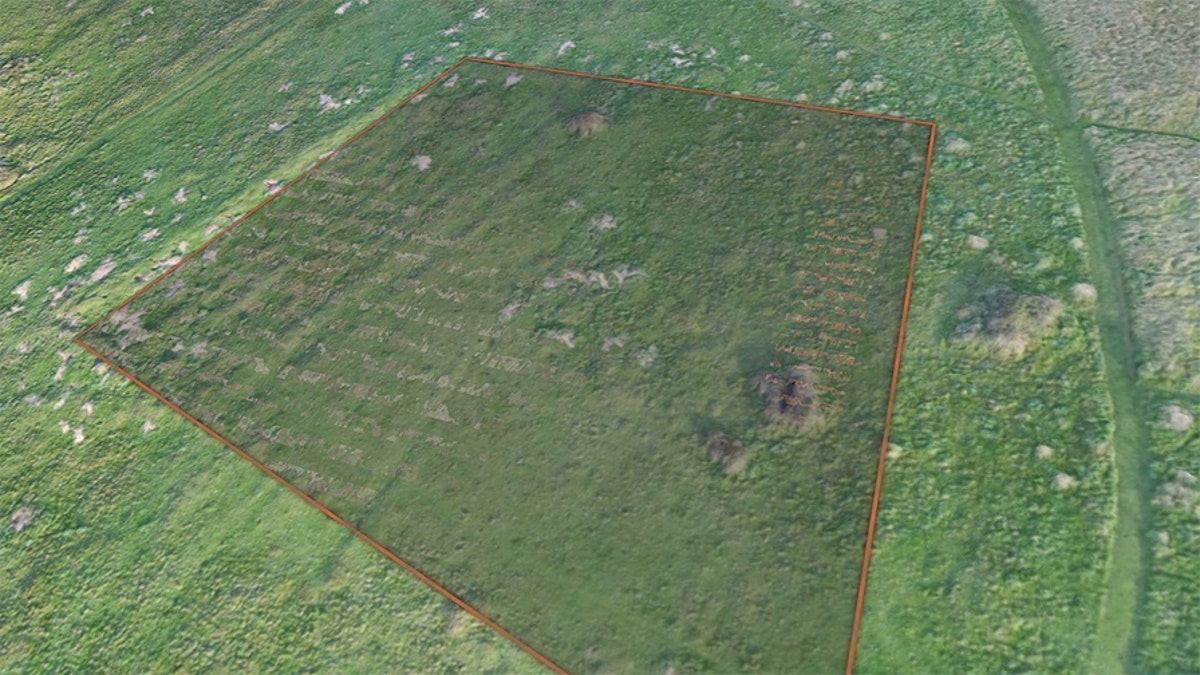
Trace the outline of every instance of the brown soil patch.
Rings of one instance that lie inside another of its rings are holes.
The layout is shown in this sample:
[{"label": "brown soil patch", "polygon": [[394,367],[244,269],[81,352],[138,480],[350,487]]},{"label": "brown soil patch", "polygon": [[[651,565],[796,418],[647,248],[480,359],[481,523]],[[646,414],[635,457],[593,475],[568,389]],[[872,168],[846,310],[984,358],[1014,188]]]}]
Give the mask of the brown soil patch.
[{"label": "brown soil patch", "polygon": [[1061,314],[1063,307],[1061,302],[1049,296],[1021,294],[1005,288],[994,288],[984,293],[978,302],[962,308],[958,313],[958,319],[962,322],[956,328],[951,339],[955,344],[976,344],[1002,357],[1015,358],[1022,356],[1030,345],[1047,332]]},{"label": "brown soil patch", "polygon": [[586,137],[603,130],[608,126],[609,120],[603,115],[597,112],[590,111],[576,115],[566,122],[566,127],[570,133],[582,137]]},{"label": "brown soil patch", "polygon": [[757,393],[765,398],[767,403],[763,413],[769,421],[789,424],[801,430],[806,430],[815,426],[820,420],[820,404],[813,382],[813,373],[811,368],[803,364],[791,366],[781,371],[767,371],[759,373],[752,378],[752,386]]}]

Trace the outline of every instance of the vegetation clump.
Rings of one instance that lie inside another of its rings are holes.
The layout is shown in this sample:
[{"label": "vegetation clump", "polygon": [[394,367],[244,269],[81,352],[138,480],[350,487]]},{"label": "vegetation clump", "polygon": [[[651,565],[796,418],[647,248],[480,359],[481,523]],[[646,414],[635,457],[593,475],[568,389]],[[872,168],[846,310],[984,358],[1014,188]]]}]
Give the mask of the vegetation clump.
[{"label": "vegetation clump", "polygon": [[1055,298],[1045,295],[1021,294],[1006,288],[993,288],[984,293],[979,301],[959,310],[957,317],[961,323],[956,327],[951,339],[953,343],[963,345],[977,345],[992,353],[1005,358],[1020,358],[1031,344],[1046,333],[1062,312],[1062,303]]}]

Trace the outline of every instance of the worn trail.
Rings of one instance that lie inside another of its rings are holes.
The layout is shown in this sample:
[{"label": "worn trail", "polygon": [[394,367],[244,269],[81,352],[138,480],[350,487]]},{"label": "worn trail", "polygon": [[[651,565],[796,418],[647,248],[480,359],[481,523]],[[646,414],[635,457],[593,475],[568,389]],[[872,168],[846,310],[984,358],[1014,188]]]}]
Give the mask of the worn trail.
[{"label": "worn trail", "polygon": [[1143,598],[1150,552],[1146,539],[1150,515],[1149,439],[1142,412],[1138,405],[1134,339],[1131,331],[1130,305],[1122,280],[1118,225],[1106,201],[1094,154],[1083,136],[1086,125],[1080,122],[1072,109],[1069,90],[1055,64],[1033,8],[1020,0],[1003,0],[1004,7],[1022,42],[1044,96],[1044,113],[1058,140],[1064,163],[1080,204],[1090,276],[1098,292],[1097,317],[1105,379],[1112,404],[1115,428],[1112,446],[1116,475],[1116,517],[1108,558],[1105,587],[1090,670],[1099,673],[1131,672],[1137,640],[1136,618]]}]

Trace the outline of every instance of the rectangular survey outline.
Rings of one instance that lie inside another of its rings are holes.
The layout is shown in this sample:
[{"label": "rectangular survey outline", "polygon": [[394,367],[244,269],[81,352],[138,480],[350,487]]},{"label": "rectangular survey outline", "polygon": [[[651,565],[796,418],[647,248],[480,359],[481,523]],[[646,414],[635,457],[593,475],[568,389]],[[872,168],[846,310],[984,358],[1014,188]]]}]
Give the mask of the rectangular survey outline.
[{"label": "rectangular survey outline", "polygon": [[937,129],[935,122],[685,87],[476,57],[463,57],[332,151],[323,155],[297,176],[102,316],[74,337],[74,342],[191,423],[363,541],[450,601],[520,648],[555,673],[566,674],[566,670],[373,538],[299,488],[129,372],[83,339],[88,333],[156,285],[331,158],[449,75],[464,63],[473,62],[699,94],[926,126],[930,131],[899,324],[881,442],[878,457],[847,655],[845,673],[849,675],[853,672],[881,495],[890,430],[912,293],[913,282]]}]

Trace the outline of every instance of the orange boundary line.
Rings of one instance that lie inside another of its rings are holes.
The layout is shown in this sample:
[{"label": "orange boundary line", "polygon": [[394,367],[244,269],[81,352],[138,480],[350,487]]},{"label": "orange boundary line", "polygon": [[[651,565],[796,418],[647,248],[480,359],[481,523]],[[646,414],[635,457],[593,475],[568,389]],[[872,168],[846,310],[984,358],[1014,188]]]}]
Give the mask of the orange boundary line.
[{"label": "orange boundary line", "polygon": [[706,90],[618,77],[601,75],[546,67],[501,61],[479,57],[464,57],[459,63],[467,61],[525,69],[629,84],[646,86],[675,91],[779,105],[811,110],[921,125],[931,127],[937,126],[934,122],[816,105]]},{"label": "orange boundary line", "polygon": [[111,315],[123,308],[156,285],[165,278],[264,207],[328,160],[336,156],[349,145],[391,116],[402,107],[443,79],[467,59],[462,59],[435,77],[401,102],[365,127],[332,151],[326,153],[290,181],[253,208],[232,222],[178,262],[167,269],[136,292],[79,333],[75,338],[77,342],[86,334],[108,319]]},{"label": "orange boundary line", "polygon": [[910,256],[909,267],[902,304],[901,315],[885,417],[885,423],[880,448],[861,568],[847,658],[846,675],[852,675],[854,667],[862,614],[865,603],[866,589],[881,496],[890,431],[905,339],[906,326],[911,302],[913,283],[922,223],[937,131],[937,123],[931,123],[924,171]]},{"label": "orange boundary line", "polygon": [[356,536],[393,562],[502,636],[510,641],[556,673],[566,675],[567,671],[508,631],[493,620],[345,519],[294,485],[260,461],[187,412],[77,336],[73,341],[96,357],[102,360],[120,374],[166,405],[174,412],[227,447],[239,456],[298,496],[333,521],[349,530]]},{"label": "orange boundary line", "polygon": [[566,670],[373,538],[299,488],[189,413],[86,342],[84,337],[114,314],[135,300],[330,159],[443,79],[465,62],[473,62],[650,87],[674,91],[778,105],[802,109],[926,126],[931,128],[906,286],[902,304],[901,318],[868,526],[848,652],[846,674],[852,674],[865,594],[867,575],[880,500],[885,459],[909,308],[920,233],[937,127],[935,122],[672,85],[469,56],[459,60],[333,150],[323,155],[290,181],[102,316],[74,337],[73,342],[107,364],[124,377],[293,493],[422,582],[556,673],[566,675]]}]

